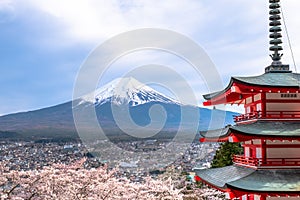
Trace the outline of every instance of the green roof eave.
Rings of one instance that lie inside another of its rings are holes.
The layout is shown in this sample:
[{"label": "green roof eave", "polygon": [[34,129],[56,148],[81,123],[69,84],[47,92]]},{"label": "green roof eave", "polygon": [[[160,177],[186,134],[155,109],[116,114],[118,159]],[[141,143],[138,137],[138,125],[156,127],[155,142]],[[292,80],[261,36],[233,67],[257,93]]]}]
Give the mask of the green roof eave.
[{"label": "green roof eave", "polygon": [[203,131],[199,133],[205,138],[223,138],[228,136],[232,133],[236,133],[242,135],[256,137],[266,137],[270,138],[271,137],[275,139],[281,138],[294,137],[300,138],[300,121],[271,121],[259,120],[255,122],[250,124],[242,124],[231,126],[226,127],[222,129],[211,130],[203,132]]},{"label": "green roof eave", "polygon": [[265,73],[261,75],[257,76],[243,77],[231,77],[230,81],[227,87],[224,89],[220,91],[215,92],[203,95],[204,99],[206,100],[210,100],[224,93],[232,87],[233,83],[240,83],[246,85],[257,86],[261,87],[274,88],[299,88],[300,84],[300,74],[296,73],[286,73],[280,72],[282,73]]},{"label": "green roof eave", "polygon": [[300,137],[300,120],[299,122],[293,121],[258,121],[251,124],[245,124],[237,125],[232,127],[232,130],[235,131],[242,133],[246,133],[250,135],[262,136],[277,137],[293,137],[295,136]]},{"label": "green roof eave", "polygon": [[227,185],[228,187],[232,187],[247,191],[266,192],[284,192],[282,193],[289,192],[300,192],[300,170],[290,169],[286,169],[284,170],[258,170],[254,172],[249,175],[237,180],[228,182]]},{"label": "green roof eave", "polygon": [[242,77],[232,77],[232,79],[249,85],[261,86],[272,87],[299,87],[300,75],[300,74],[296,73],[265,73],[263,74],[258,76]]},{"label": "green roof eave", "polygon": [[224,89],[220,91],[215,92],[203,95],[203,97],[205,100],[209,100],[220,95],[224,93],[232,87],[233,81],[234,80],[232,76],[230,80],[230,81],[227,87]]},{"label": "green roof eave", "polygon": [[223,189],[227,189],[227,183],[230,182],[238,180],[256,171],[255,170],[255,169],[237,166],[231,165],[233,166],[229,166],[220,168],[213,168],[201,170],[195,170],[196,174],[204,181],[218,188]]},{"label": "green roof eave", "polygon": [[195,170],[196,174],[201,178],[201,180],[209,184],[222,190],[231,189],[244,191],[248,191],[266,193],[276,192],[289,193],[300,193],[300,169],[268,169],[260,170],[234,165],[226,167],[206,169],[202,170]]},{"label": "green roof eave", "polygon": [[230,133],[230,127],[233,127],[231,126],[227,126],[227,127],[219,129],[210,130],[206,131],[200,131],[200,135],[205,138],[220,138],[228,136]]}]

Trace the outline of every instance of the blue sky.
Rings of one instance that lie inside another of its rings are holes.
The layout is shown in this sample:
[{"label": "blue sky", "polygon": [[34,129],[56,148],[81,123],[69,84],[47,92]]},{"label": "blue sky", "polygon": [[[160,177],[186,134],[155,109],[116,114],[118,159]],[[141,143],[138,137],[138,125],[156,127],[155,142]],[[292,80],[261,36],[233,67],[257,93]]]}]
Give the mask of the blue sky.
[{"label": "blue sky", "polygon": [[[112,1],[80,0],[76,1],[32,0],[19,1],[15,0],[0,0],[0,115],[22,111],[32,110],[58,104],[71,100],[77,74],[82,64],[92,51],[99,45],[110,38],[121,33],[139,28],[155,28],[168,29],[186,35],[200,45],[212,59],[226,86],[231,75],[256,75],[262,73],[264,69],[271,61],[268,55],[268,1],[256,0],[251,1],[233,0],[212,1],[208,0],[184,0],[148,1],[136,0]],[[283,8],[297,63],[299,63],[300,45],[299,0],[282,1]],[[146,51],[136,56],[129,56],[118,62],[114,69],[107,73],[103,80],[105,82],[112,80],[128,70],[129,63],[152,63],[151,59],[162,59],[161,62],[167,65],[174,63],[174,58],[151,52]],[[188,79],[201,103],[201,94],[207,92],[200,79],[194,76],[187,70],[177,69]],[[287,41],[284,34],[284,62],[291,64],[291,69],[295,71],[287,45]]]}]

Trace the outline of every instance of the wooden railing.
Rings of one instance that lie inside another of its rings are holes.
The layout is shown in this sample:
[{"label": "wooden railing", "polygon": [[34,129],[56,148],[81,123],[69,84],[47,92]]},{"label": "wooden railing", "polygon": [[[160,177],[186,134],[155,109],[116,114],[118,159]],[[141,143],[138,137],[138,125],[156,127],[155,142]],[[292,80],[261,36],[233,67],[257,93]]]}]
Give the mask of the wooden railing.
[{"label": "wooden railing", "polygon": [[238,155],[234,155],[233,158],[233,162],[236,164],[244,165],[248,166],[263,167],[269,167],[273,166],[275,167],[294,166],[299,166],[300,168],[300,158],[268,158],[264,160],[260,158],[244,157],[246,156]]},{"label": "wooden railing", "polygon": [[300,118],[300,111],[267,111],[266,113],[261,116],[264,118],[282,118],[287,119]]},{"label": "wooden railing", "polygon": [[250,166],[258,166],[259,162],[259,159],[250,157],[246,157],[241,155],[234,155],[233,158],[233,162],[236,164],[238,164]]},{"label": "wooden railing", "polygon": [[258,112],[254,112],[245,114],[237,115],[239,116],[234,116],[234,121],[237,122],[249,120],[254,119],[262,118],[262,114],[259,110]]},{"label": "wooden railing", "polygon": [[262,166],[300,166],[300,158],[270,158],[268,159],[264,162],[262,162]]},{"label": "wooden railing", "polygon": [[238,116],[234,116],[234,120],[235,122],[239,122],[248,120],[257,119],[300,119],[300,111],[267,111],[264,113],[263,113],[260,111],[255,111],[257,112],[246,113],[248,114],[243,114]]}]

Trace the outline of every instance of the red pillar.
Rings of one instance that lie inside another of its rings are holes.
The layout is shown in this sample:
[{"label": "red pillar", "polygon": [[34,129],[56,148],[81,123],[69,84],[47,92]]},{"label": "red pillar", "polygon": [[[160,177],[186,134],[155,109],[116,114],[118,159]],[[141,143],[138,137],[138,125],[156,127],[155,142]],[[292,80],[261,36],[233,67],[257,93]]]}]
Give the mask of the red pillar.
[{"label": "red pillar", "polygon": [[266,200],[266,196],[265,195],[261,195],[260,200]]},{"label": "red pillar", "polygon": [[250,194],[248,198],[248,200],[254,200],[254,194]]},{"label": "red pillar", "polygon": [[262,92],[264,93],[261,93],[261,110],[262,108],[261,112],[263,112],[261,114],[263,118],[266,117],[266,93]]},{"label": "red pillar", "polygon": [[266,150],[266,140],[261,139],[262,154],[262,164],[266,164],[267,157],[266,153],[267,155]]}]

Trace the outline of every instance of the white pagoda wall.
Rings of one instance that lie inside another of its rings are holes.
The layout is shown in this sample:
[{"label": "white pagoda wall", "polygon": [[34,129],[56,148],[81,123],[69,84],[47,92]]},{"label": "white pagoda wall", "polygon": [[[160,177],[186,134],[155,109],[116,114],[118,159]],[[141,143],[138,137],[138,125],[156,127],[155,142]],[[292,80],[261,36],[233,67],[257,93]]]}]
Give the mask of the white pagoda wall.
[{"label": "white pagoda wall", "polygon": [[285,104],[281,103],[266,103],[266,110],[269,111],[300,111],[300,107],[299,103],[283,103]]},{"label": "white pagoda wall", "polygon": [[[300,99],[300,94],[284,93],[266,93],[266,111],[300,111],[300,103],[299,105]],[[276,100],[278,102],[271,102],[272,100]]]},{"label": "white pagoda wall", "polygon": [[300,149],[284,148],[274,149],[276,148],[270,148],[268,149],[267,150],[267,158],[299,158],[300,156]]},{"label": "white pagoda wall", "polygon": [[[266,154],[267,158],[300,158],[300,149],[298,148],[283,148],[279,147],[277,148],[267,148],[266,150]],[[272,144],[273,145],[283,145],[296,144],[300,144],[300,142],[298,141],[267,141],[266,144],[268,145]]]}]

